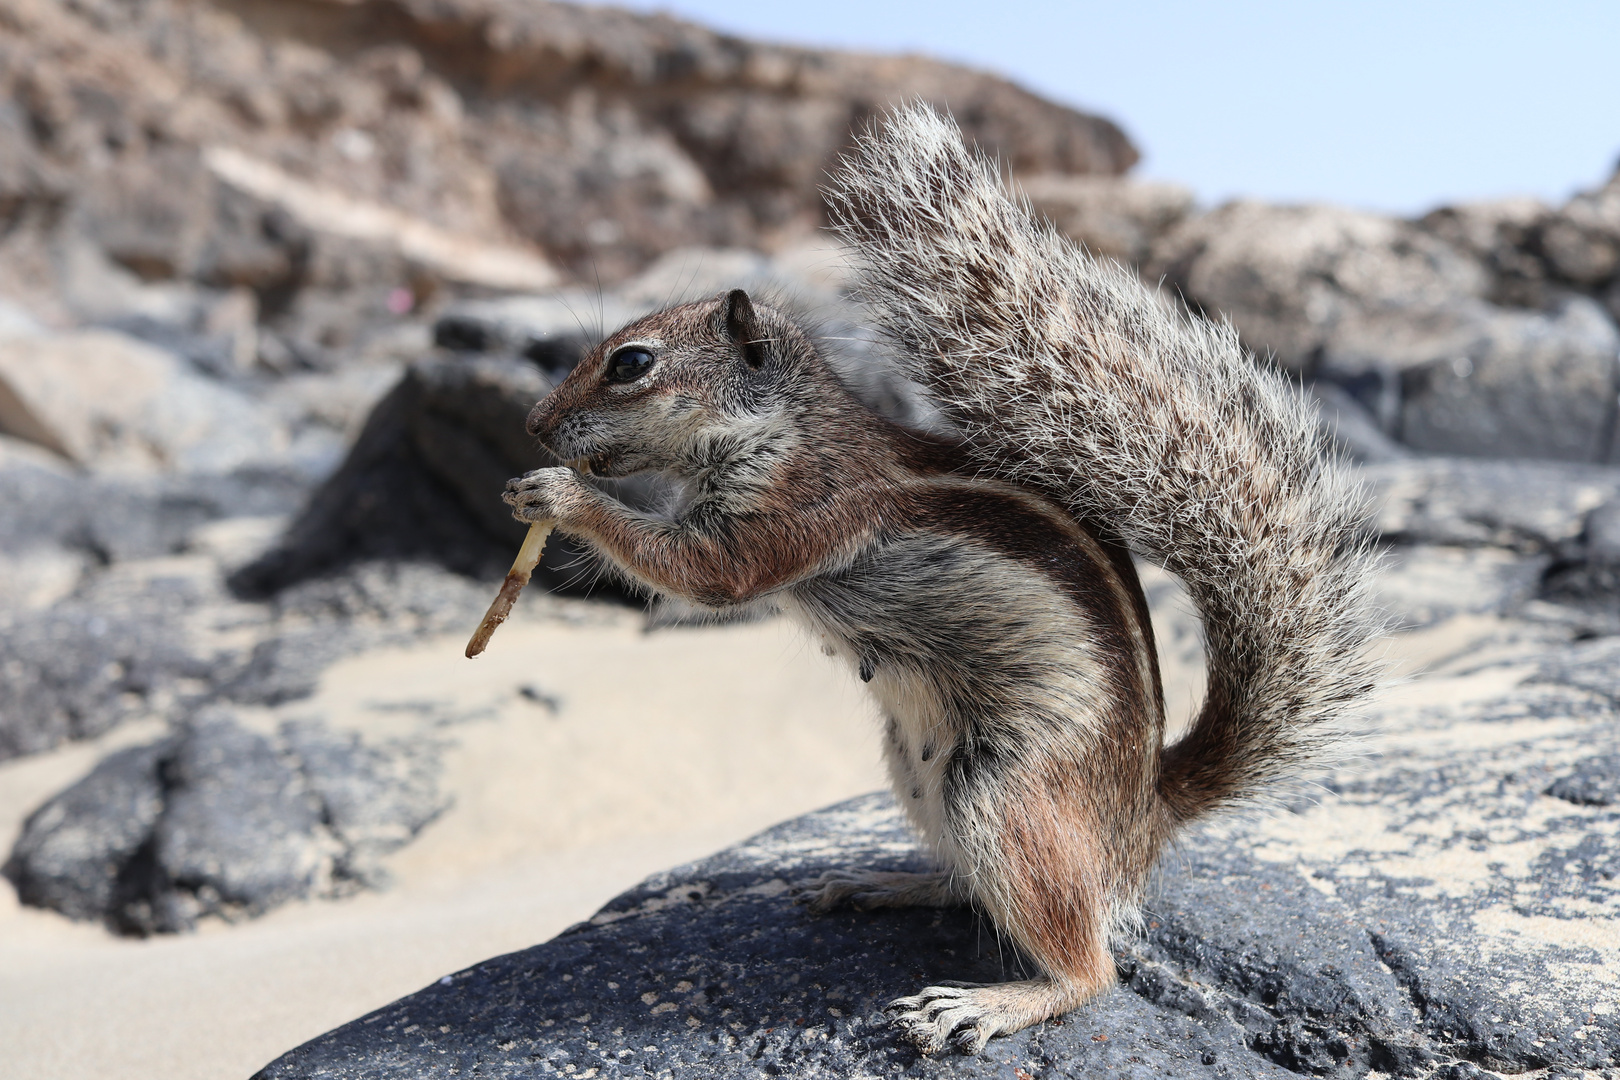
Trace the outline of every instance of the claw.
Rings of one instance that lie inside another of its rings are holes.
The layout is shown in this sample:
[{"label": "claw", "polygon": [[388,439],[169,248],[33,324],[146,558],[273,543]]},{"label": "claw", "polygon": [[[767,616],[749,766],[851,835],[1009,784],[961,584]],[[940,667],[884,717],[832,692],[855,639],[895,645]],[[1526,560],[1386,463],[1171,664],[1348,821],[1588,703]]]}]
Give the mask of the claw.
[{"label": "claw", "polygon": [[960,1052],[967,1055],[975,1055],[981,1052],[989,1041],[990,1031],[982,1025],[974,1025],[962,1027],[953,1032],[951,1039],[952,1045]]},{"label": "claw", "polygon": [[863,905],[863,900],[868,894],[862,887],[863,883],[859,875],[848,871],[833,870],[825,872],[817,878],[799,885],[795,899],[809,907],[814,914],[826,914],[846,901],[859,910]]},{"label": "claw", "polygon": [[885,1010],[904,1036],[926,1054],[937,1053],[949,1047],[966,1054],[976,1054],[982,1051],[990,1038],[1008,1028],[996,1005],[982,996],[985,984],[957,982],[928,986],[918,994],[890,1001]]}]

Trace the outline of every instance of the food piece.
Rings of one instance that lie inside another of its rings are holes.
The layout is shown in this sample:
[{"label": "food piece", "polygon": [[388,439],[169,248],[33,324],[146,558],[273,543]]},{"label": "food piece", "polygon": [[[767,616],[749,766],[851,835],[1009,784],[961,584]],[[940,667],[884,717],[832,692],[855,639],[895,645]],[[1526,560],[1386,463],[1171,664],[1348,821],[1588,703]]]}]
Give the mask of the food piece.
[{"label": "food piece", "polygon": [[467,658],[475,658],[484,651],[497,627],[506,620],[520,592],[528,582],[541,557],[548,537],[555,522],[547,521],[532,524],[513,564],[494,599],[468,644],[465,653]]}]

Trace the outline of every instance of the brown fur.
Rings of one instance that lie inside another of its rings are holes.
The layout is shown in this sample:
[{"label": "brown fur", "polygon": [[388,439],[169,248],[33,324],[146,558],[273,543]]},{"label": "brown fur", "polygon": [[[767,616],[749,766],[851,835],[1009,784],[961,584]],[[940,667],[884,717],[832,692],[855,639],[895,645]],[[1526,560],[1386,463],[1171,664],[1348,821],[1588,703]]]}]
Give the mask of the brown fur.
[{"label": "brown fur", "polygon": [[[1113,975],[1106,941],[1118,909],[1134,896],[1163,826],[1152,794],[1162,725],[1162,695],[1144,597],[1127,555],[1035,492],[976,477],[958,446],[937,436],[901,428],[865,410],[835,379],[807,337],[779,315],[735,294],[661,312],[621,330],[598,347],[531,415],[530,428],[560,456],[600,473],[659,467],[687,485],[690,501],[672,519],[639,515],[585,485],[569,470],[542,470],[513,484],[509,499],[524,518],[551,517],[646,587],[720,609],[772,595],[831,640],[910,727],[891,722],[890,756],[898,793],[951,873],[947,876],[841,875],[820,884],[818,906],[852,898],[869,905],[976,901],[1047,974],[1046,981],[984,998],[1015,1013],[990,1015],[959,993],[912,1010],[919,1018],[970,1011],[981,1019],[956,1037],[969,1048],[991,1034],[1051,1015],[1110,985]],[[862,560],[882,563],[885,583],[910,576],[951,593],[959,623],[940,622],[939,612],[893,613],[867,594]],[[605,377],[616,351],[639,345],[658,350],[654,373],[625,387]],[[767,347],[757,373],[729,332],[727,308],[742,304]],[[951,652],[962,629],[982,634],[999,655]],[[952,1034],[913,1018],[914,1037],[931,1046]],[[1009,590],[1028,600],[1009,613],[1002,594]],[[895,555],[909,541],[928,551]]]},{"label": "brown fur", "polygon": [[[639,514],[592,488],[570,469],[544,469],[512,482],[506,496],[520,520],[553,520],[645,588],[720,609],[768,598],[801,622],[866,682],[886,717],[884,752],[896,797],[940,864],[936,875],[833,872],[806,890],[811,906],[975,903],[1040,967],[1041,977],[997,986],[934,986],[892,1004],[897,1024],[924,1049],[980,1050],[988,1039],[1066,1011],[1113,983],[1109,934],[1129,923],[1153,861],[1180,824],[1285,776],[1324,744],[1322,721],[1373,685],[1360,656],[1373,625],[1357,607],[1366,564],[1354,491],[1316,452],[1314,422],[1296,396],[1253,367],[1228,336],[1176,319],[1135,283],[1086,259],[1035,226],[936,116],[904,111],[834,193],[843,231],[859,248],[866,288],[889,334],[965,437],[960,443],[902,428],[868,411],[843,387],[802,329],[739,291],[654,314],[612,335],[533,411],[529,428],[561,459],[606,476],[658,469],[681,485],[681,501],[666,515]],[[1204,616],[1210,642],[1210,695],[1189,738],[1165,751],[1163,697],[1148,610],[1129,550],[1147,552],[1181,576]]]}]

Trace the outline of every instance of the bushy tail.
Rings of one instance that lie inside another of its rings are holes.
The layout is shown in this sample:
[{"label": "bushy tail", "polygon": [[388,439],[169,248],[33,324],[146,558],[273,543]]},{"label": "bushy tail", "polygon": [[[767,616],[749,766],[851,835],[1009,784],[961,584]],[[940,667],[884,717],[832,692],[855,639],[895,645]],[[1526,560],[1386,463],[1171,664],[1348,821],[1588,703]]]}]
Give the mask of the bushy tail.
[{"label": "bushy tail", "polygon": [[1082,520],[1096,522],[1179,577],[1204,620],[1208,654],[1208,696],[1192,731],[1163,755],[1160,787],[1174,819],[1184,821],[1231,800],[1255,797],[1318,761],[1378,681],[1379,667],[1366,653],[1380,626],[1366,601],[1373,559],[1362,529],[1365,501],[1361,488],[1321,446],[1313,413],[1301,392],[1245,354],[1232,327],[1182,315],[1117,264],[1093,258],[1037,220],[1006,192],[992,163],[966,149],[955,125],[921,104],[901,108],[858,144],[829,190],[835,227],[853,248],[862,298],[923,386],[966,435],[975,457],[988,473],[1046,491]]}]

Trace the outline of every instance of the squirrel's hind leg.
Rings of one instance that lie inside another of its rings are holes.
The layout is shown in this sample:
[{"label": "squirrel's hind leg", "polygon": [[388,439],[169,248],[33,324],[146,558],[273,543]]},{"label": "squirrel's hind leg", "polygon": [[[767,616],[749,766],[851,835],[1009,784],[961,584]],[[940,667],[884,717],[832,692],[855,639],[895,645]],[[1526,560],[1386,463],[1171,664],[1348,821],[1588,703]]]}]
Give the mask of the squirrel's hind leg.
[{"label": "squirrel's hind leg", "polygon": [[975,901],[1039,969],[1040,977],[998,984],[940,984],[891,1003],[888,1011],[904,1035],[929,1054],[950,1046],[977,1054],[991,1037],[1014,1032],[1073,1009],[1110,988],[1118,979],[1109,943],[1120,895],[1132,893],[1114,848],[1131,847],[1132,826],[1098,819],[1096,791],[1105,790],[1107,770],[1097,761],[1055,756],[1042,760],[1020,762],[1012,771],[963,758],[948,789],[954,794],[947,817],[955,849],[961,853],[963,880],[971,882]]},{"label": "squirrel's hind leg", "polygon": [[966,1054],[978,1054],[993,1036],[1009,1034],[1074,1009],[1104,989],[1045,977],[997,984],[948,983],[927,987],[914,996],[898,999],[886,1006],[894,1022],[924,1053],[933,1054],[950,1046]]},{"label": "squirrel's hind leg", "polygon": [[953,907],[969,904],[969,897],[953,883],[953,876],[947,871],[921,873],[860,870],[832,870],[798,887],[798,899],[819,915],[845,904],[861,909],[921,907]]}]

